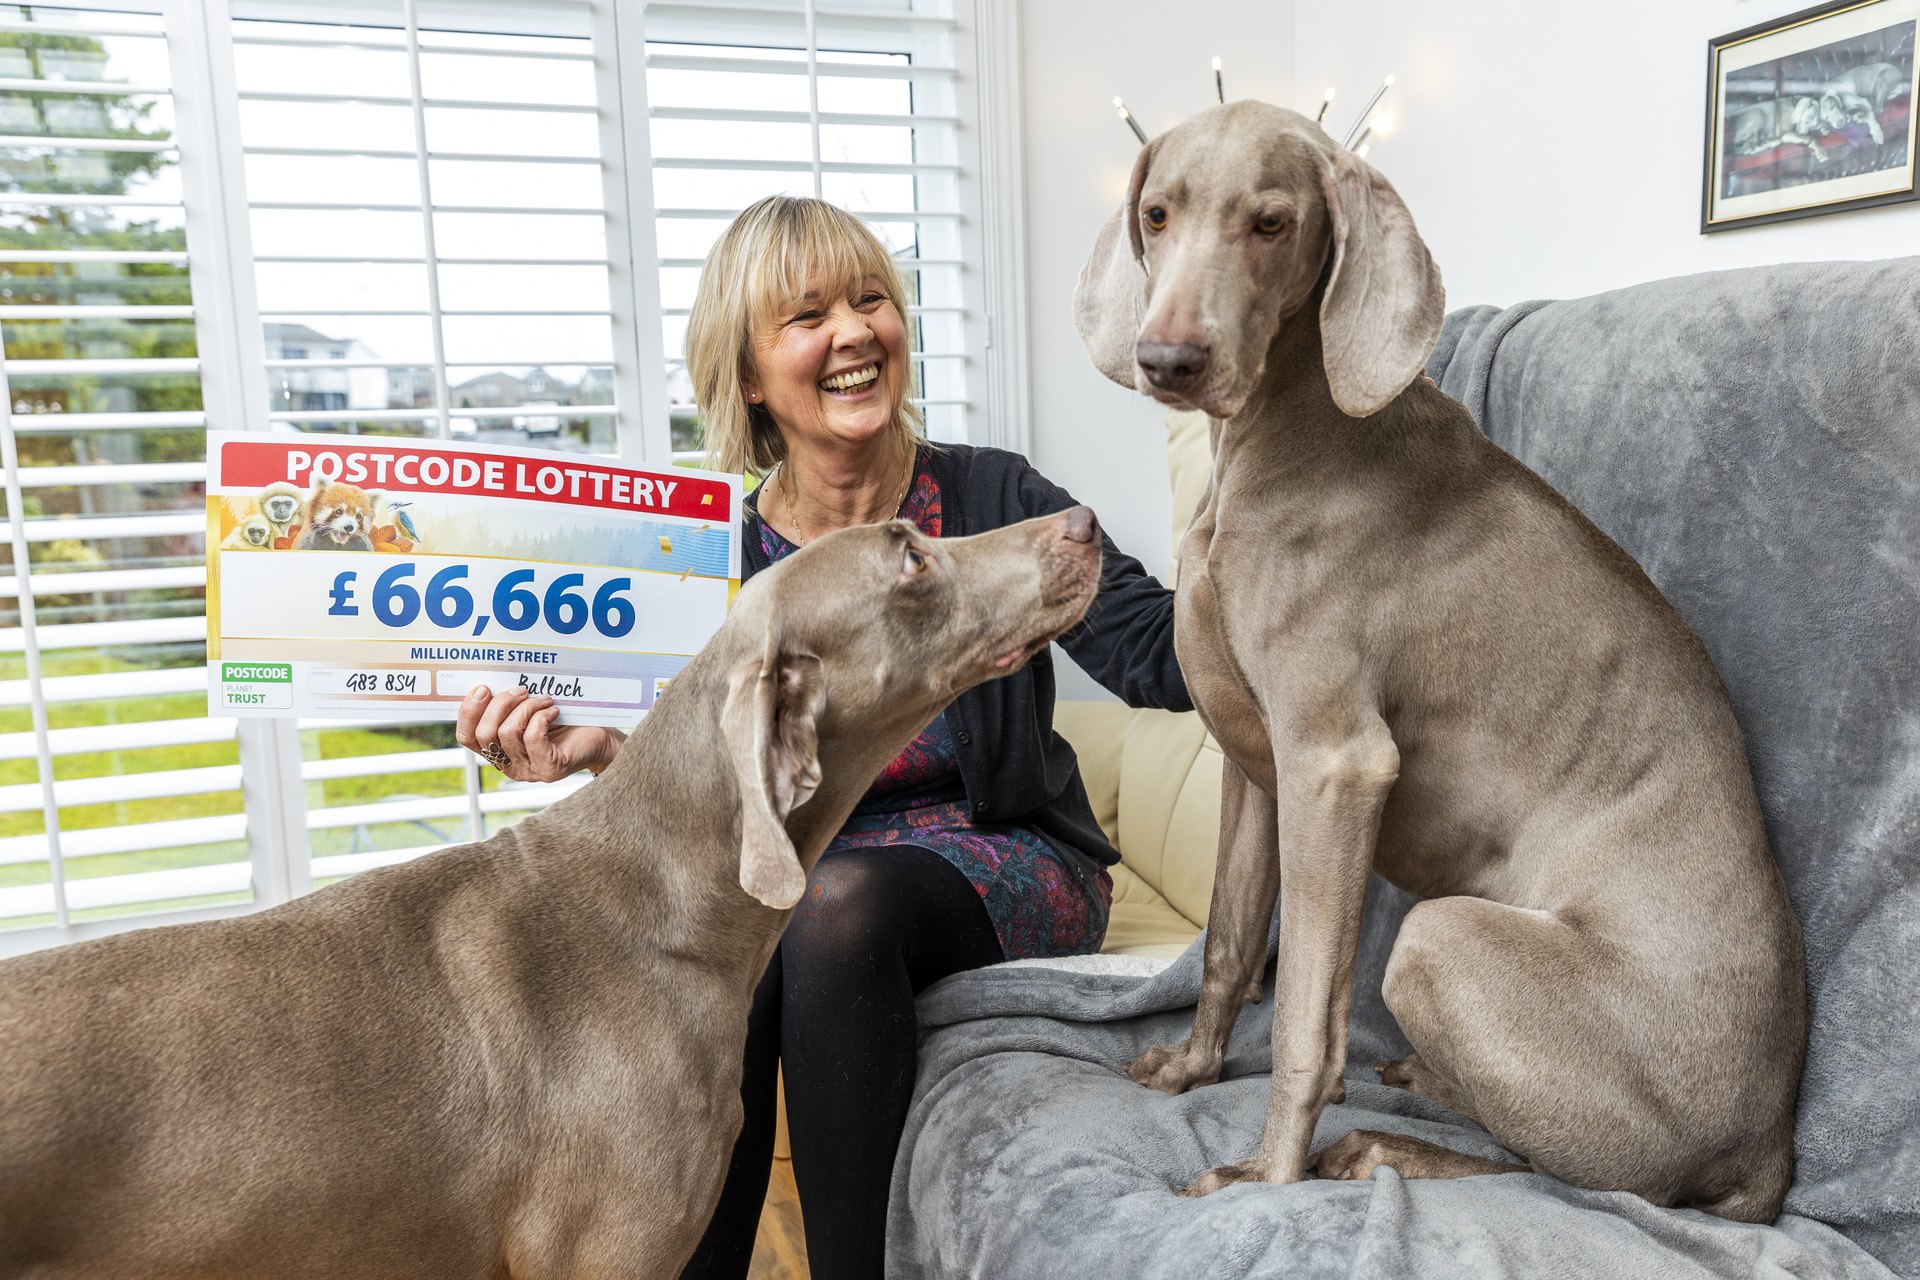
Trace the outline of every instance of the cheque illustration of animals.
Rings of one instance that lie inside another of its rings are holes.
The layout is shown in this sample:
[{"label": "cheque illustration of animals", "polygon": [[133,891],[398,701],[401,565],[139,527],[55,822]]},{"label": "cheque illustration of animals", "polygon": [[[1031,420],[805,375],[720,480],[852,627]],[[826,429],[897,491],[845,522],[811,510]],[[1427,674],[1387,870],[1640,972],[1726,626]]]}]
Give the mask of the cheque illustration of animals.
[{"label": "cheque illustration of animals", "polygon": [[256,915],[118,934],[0,962],[0,1277],[306,1277],[336,1280],[661,1280],[681,1273],[716,1205],[743,1114],[740,1086],[749,1001],[814,866],[879,772],[961,692],[1007,671],[1079,622],[1099,586],[1103,543],[1091,511],[1080,506],[969,538],[931,539],[903,520],[828,532],[745,584],[717,633],[672,681],[599,779],[489,839],[365,873]]},{"label": "cheque illustration of animals", "polygon": [[284,481],[277,481],[263,488],[255,501],[255,506],[271,525],[272,535],[271,545],[277,549],[288,549],[301,526],[302,513],[306,505],[306,494],[301,488]]},{"label": "cheque illustration of animals", "polygon": [[374,497],[358,487],[329,481],[323,477],[316,477],[311,491],[306,498],[304,530],[295,544],[297,550],[373,551]]},{"label": "cheque illustration of animals", "polygon": [[[1482,435],[1468,411],[1420,375],[1444,315],[1441,278],[1394,187],[1304,116],[1266,104],[1236,101],[1192,117],[1141,149],[1124,202],[1101,230],[1076,295],[1076,322],[1095,364],[1115,382],[1214,419],[1211,485],[1183,541],[1176,613],[1178,655],[1200,714],[1226,755],[1220,843],[1198,1010],[1187,1041],[1154,1047],[1128,1066],[1133,1079],[1171,1094],[1214,1082],[1242,1003],[1259,997],[1265,941],[1278,900],[1271,1090],[1257,1153],[1199,1176],[1189,1195],[1243,1182],[1365,1177],[1384,1164],[1413,1179],[1531,1171],[1747,1222],[1773,1221],[1792,1177],[1794,1107],[1807,1029],[1801,934],[1768,844],[1740,731],[1704,647],[1635,562],[1542,479]],[[1311,1152],[1322,1109],[1341,1100],[1358,937],[1369,870],[1422,898],[1404,920],[1386,968],[1383,998],[1416,1052],[1378,1068],[1381,1078],[1477,1121],[1521,1162],[1477,1158],[1409,1137],[1359,1130]]]},{"label": "cheque illustration of animals", "polygon": [[273,527],[265,515],[256,512],[247,516],[220,544],[222,550],[248,551],[253,550],[272,550]]}]

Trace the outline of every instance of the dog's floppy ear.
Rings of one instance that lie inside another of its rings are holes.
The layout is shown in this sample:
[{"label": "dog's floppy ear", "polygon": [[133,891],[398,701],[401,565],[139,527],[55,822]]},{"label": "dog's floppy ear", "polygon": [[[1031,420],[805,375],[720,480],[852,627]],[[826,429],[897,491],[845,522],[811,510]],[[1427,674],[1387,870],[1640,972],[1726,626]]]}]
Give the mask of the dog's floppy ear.
[{"label": "dog's floppy ear", "polygon": [[1077,283],[1074,301],[1075,326],[1094,364],[1108,378],[1131,390],[1136,386],[1135,348],[1145,312],[1147,283],[1137,205],[1155,147],[1151,143],[1142,148],[1134,166],[1126,198],[1103,225]]},{"label": "dog's floppy ear", "polygon": [[1385,407],[1421,373],[1444,320],[1444,291],[1439,274],[1401,199],[1384,177],[1352,152],[1338,151],[1331,158],[1322,178],[1333,243],[1333,265],[1319,310],[1324,366],[1334,401],[1348,417],[1366,417]]},{"label": "dog's floppy ear", "polygon": [[720,723],[741,795],[739,880],[743,890],[770,908],[792,908],[804,890],[806,876],[784,825],[787,816],[814,794],[822,778],[817,756],[818,717],[825,701],[822,665],[818,657],[782,648],[777,631],[770,631],[765,654],[740,664],[732,672]]}]

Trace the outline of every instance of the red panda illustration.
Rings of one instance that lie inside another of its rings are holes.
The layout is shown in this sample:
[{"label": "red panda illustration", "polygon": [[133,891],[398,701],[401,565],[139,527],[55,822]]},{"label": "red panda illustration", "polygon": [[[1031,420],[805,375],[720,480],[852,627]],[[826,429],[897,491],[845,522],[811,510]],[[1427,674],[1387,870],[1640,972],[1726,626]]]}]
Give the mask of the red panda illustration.
[{"label": "red panda illustration", "polygon": [[305,528],[294,548],[306,550],[372,551],[371,533],[374,505],[370,495],[358,487],[330,482],[317,477],[307,502]]}]

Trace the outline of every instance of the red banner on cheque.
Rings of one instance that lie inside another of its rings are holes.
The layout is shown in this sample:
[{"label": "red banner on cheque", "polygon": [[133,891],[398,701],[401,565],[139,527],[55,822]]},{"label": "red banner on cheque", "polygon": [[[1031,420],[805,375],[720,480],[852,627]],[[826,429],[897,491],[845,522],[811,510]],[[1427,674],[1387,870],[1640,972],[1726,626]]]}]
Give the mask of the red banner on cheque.
[{"label": "red banner on cheque", "polygon": [[222,474],[226,484],[259,488],[279,481],[306,488],[318,479],[391,492],[492,497],[686,517],[724,523],[734,519],[730,486],[695,474],[634,475],[631,468],[612,467],[564,455],[551,460],[501,456],[498,451],[441,447],[429,449],[357,440],[336,446],[309,441],[227,441],[222,456]]}]

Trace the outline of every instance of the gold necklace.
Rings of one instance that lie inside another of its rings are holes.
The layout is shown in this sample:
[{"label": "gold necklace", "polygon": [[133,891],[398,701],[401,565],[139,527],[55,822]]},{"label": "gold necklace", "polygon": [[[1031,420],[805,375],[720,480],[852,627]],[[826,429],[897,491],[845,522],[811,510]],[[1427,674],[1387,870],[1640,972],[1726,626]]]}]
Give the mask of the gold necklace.
[{"label": "gold necklace", "polygon": [[[798,519],[799,513],[793,484],[788,479],[784,458],[777,464],[776,473],[769,487],[778,488],[794,531],[797,536],[793,543],[797,547],[804,547],[814,539],[806,534]],[[890,509],[895,517],[903,506],[910,491],[917,468],[917,449],[908,454],[908,465],[905,482],[897,498],[891,505]]]}]

